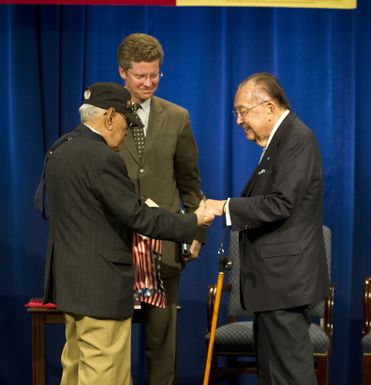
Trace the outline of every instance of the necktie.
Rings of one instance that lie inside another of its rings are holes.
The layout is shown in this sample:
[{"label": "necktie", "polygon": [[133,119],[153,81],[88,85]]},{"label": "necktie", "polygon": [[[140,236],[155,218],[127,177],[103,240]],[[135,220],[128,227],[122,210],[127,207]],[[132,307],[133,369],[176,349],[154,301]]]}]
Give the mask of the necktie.
[{"label": "necktie", "polygon": [[[139,157],[140,159],[142,156],[142,154],[144,150],[145,141],[145,137],[143,127],[135,126],[134,126],[130,129],[132,129],[133,138],[136,145]],[[137,103],[132,106],[134,113],[138,114],[137,113],[137,110],[142,107]],[[138,115],[138,119],[140,119],[139,117]]]},{"label": "necktie", "polygon": [[262,150],[262,151],[259,161],[259,165],[264,156],[266,149],[266,148],[265,146]]}]

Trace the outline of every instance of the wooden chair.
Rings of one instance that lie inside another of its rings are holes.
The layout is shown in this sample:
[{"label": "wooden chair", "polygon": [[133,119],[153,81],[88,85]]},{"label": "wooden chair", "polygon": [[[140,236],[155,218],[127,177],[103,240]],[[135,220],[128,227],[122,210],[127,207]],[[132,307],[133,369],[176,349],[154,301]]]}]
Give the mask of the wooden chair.
[{"label": "wooden chair", "polygon": [[[229,282],[224,285],[223,290],[228,292],[228,323],[216,329],[209,384],[215,385],[218,376],[227,376],[239,374],[256,374],[256,364],[253,331],[253,315],[242,309],[240,305],[238,232],[231,232],[229,248],[229,255],[233,263],[232,269],[229,273]],[[332,284],[327,298],[311,306],[310,311],[312,322],[309,331],[314,348],[314,369],[316,374],[318,385],[328,385],[329,358],[331,353],[333,326],[334,287]],[[209,332],[212,317],[216,291],[216,285],[209,285],[207,309]],[[329,228],[324,226],[323,230],[329,274],[331,270],[331,232]],[[209,334],[205,336],[208,343]]]},{"label": "wooden chair", "polygon": [[364,315],[362,333],[362,342],[361,340],[362,348],[362,361],[363,381],[363,385],[371,385],[371,277],[366,277],[364,282],[363,301],[363,305]]}]

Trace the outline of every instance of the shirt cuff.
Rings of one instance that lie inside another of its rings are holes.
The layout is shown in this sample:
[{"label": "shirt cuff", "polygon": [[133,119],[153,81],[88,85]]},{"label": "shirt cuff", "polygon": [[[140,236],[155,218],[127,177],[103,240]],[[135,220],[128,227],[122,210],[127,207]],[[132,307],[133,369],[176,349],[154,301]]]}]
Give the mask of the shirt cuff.
[{"label": "shirt cuff", "polygon": [[226,226],[232,226],[232,223],[230,213],[229,206],[230,198],[227,198],[227,201],[225,205],[225,216]]}]

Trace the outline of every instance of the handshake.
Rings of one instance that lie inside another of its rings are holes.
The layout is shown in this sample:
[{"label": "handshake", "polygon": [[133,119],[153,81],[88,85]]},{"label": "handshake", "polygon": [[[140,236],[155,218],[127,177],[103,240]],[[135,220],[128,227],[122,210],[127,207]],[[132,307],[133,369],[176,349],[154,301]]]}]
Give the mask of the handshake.
[{"label": "handshake", "polygon": [[197,218],[197,222],[199,227],[207,227],[212,223],[216,216],[222,216],[225,212],[225,208],[226,200],[216,200],[208,199],[206,200],[201,200],[198,208],[195,212]]}]

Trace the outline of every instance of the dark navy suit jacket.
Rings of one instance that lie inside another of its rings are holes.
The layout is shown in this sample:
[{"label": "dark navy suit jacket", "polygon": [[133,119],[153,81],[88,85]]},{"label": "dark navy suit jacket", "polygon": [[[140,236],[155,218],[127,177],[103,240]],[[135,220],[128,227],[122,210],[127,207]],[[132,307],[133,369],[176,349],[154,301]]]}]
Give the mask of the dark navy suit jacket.
[{"label": "dark navy suit jacket", "polygon": [[49,216],[49,234],[45,273],[45,294],[44,301],[54,301],[62,311],[97,317],[119,319],[131,316],[133,309],[133,277],[132,230],[150,237],[178,241],[191,241],[197,232],[197,223],[195,214],[179,215],[160,209],[147,207],[138,197],[133,185],[128,176],[125,164],[119,154],[110,149],[102,137],[81,124],[73,133],[71,140],[62,141],[48,158],[45,169],[45,188],[47,196]]},{"label": "dark navy suit jacket", "polygon": [[327,295],[329,283],[322,228],[323,218],[322,167],[319,146],[311,130],[300,121],[291,111],[280,125],[266,151],[263,158],[243,190],[240,198],[232,198],[229,205],[233,230],[240,230],[241,286],[241,300],[243,306],[254,312],[284,309],[309,304],[323,298]]}]

